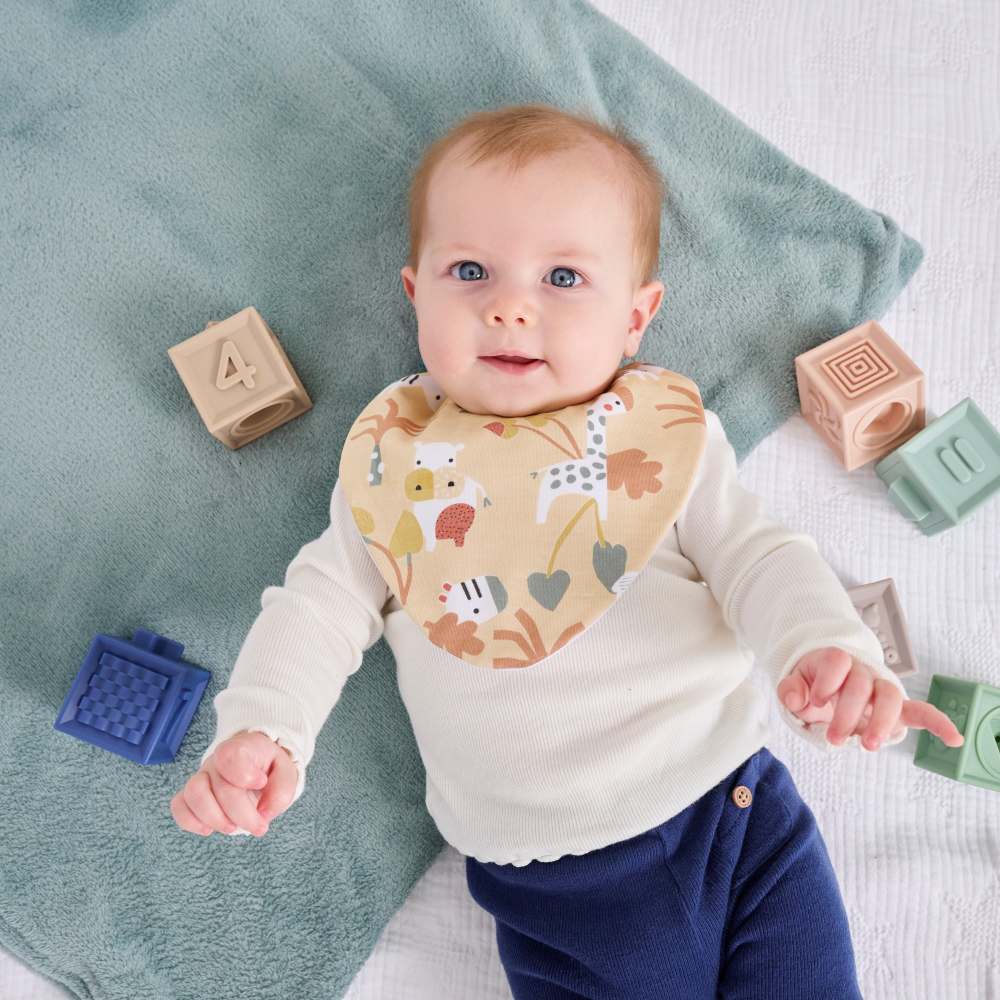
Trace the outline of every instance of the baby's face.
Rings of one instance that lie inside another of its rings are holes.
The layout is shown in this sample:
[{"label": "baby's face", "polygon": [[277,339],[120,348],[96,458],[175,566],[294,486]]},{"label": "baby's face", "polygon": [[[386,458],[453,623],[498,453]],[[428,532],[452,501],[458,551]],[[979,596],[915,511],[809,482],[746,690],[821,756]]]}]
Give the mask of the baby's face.
[{"label": "baby's face", "polygon": [[[510,416],[544,412],[587,400],[604,390],[613,378],[623,356],[635,355],[645,327],[660,305],[664,286],[658,281],[639,287],[634,282],[632,207],[613,181],[611,154],[596,147],[588,152],[567,152],[537,160],[515,172],[497,161],[468,166],[450,156],[436,168],[428,190],[425,236],[416,273],[409,266],[402,268],[403,285],[417,312],[419,349],[426,368],[449,398],[469,412]],[[526,366],[505,365],[488,357],[517,354],[538,360]]]}]

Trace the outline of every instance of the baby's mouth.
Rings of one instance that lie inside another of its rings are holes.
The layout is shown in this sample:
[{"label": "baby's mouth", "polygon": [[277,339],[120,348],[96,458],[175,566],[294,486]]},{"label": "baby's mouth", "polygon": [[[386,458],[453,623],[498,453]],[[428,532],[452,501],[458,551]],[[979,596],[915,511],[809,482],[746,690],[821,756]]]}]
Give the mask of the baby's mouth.
[{"label": "baby's mouth", "polygon": [[493,355],[491,356],[480,356],[482,360],[496,370],[509,374],[518,374],[530,372],[540,367],[545,363],[542,359],[505,355]]}]

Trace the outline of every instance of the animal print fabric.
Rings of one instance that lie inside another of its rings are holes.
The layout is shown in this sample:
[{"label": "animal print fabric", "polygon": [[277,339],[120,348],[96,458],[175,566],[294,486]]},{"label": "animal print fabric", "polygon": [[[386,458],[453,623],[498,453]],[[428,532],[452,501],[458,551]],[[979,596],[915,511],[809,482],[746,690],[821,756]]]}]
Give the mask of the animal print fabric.
[{"label": "animal print fabric", "polygon": [[467,663],[496,668],[531,666],[565,645],[592,624],[627,589],[676,520],[691,491],[705,446],[705,418],[699,389],[690,378],[656,365],[636,362],[618,369],[607,388],[589,401],[534,415],[510,417],[471,413],[454,403],[426,371],[392,382],[367,404],[347,434],[338,471],[355,523],[388,585],[430,641]]}]

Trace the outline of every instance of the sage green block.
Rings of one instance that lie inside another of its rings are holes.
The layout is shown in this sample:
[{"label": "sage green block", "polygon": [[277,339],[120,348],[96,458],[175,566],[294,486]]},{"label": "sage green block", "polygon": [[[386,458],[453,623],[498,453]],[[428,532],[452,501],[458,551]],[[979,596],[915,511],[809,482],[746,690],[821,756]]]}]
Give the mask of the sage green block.
[{"label": "sage green block", "polygon": [[925,535],[933,535],[964,521],[980,506],[1000,490],[1000,433],[969,396],[961,401],[875,465],[875,472],[888,486],[890,499],[904,517],[914,522]]},{"label": "sage green block", "polygon": [[949,747],[927,730],[920,731],[913,762],[918,766],[954,779],[1000,792],[1000,688],[985,684],[934,673],[926,700],[946,714],[965,738],[961,747]]}]

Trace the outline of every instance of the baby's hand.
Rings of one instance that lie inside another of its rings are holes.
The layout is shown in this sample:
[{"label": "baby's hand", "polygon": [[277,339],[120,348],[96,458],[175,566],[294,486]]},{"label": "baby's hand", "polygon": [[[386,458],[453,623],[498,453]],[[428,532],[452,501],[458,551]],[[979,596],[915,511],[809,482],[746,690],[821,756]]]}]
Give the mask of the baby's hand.
[{"label": "baby's hand", "polygon": [[876,750],[887,736],[896,737],[907,727],[927,729],[949,746],[962,746],[964,739],[947,715],[927,702],[903,698],[898,688],[890,681],[879,677],[864,663],[838,647],[827,647],[805,654],[777,687],[778,698],[803,722],[829,722],[826,734],[829,743],[839,745],[854,734],[863,734],[862,743],[868,750]]},{"label": "baby's hand", "polygon": [[259,837],[267,832],[270,819],[286,810],[293,799],[298,780],[297,766],[286,750],[263,733],[241,731],[221,744],[170,802],[171,814],[182,830],[202,835],[218,832],[230,834],[241,828]]}]

